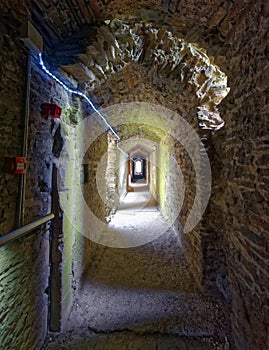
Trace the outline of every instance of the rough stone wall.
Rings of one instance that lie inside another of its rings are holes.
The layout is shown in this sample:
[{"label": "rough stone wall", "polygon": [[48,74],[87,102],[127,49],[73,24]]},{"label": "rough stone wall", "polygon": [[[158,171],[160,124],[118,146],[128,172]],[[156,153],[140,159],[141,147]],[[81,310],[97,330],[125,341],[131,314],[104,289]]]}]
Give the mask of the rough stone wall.
[{"label": "rough stone wall", "polygon": [[154,147],[153,151],[149,153],[149,165],[148,163],[149,174],[150,190],[154,198],[157,198],[157,156],[156,151],[157,147],[158,146]]},{"label": "rough stone wall", "polygon": [[0,264],[1,268],[0,273],[0,316],[1,320],[0,331],[0,335],[1,349],[5,350],[14,349],[39,349],[43,341],[47,331],[48,295],[48,245],[49,239],[47,230],[34,230],[31,236],[9,244],[0,248]]},{"label": "rough stone wall", "polygon": [[[224,229],[224,223],[225,219],[223,213],[222,203],[215,197],[221,194],[220,186],[221,160],[221,156],[215,148],[214,148],[212,139],[209,136],[209,139],[205,141],[205,147],[210,160],[210,164],[212,172],[212,182],[211,197],[201,223],[201,244],[203,263],[203,278],[202,282],[203,288],[207,293],[214,294],[221,293],[227,302],[231,303],[231,295],[228,280],[227,254],[229,249],[228,238]],[[223,139],[219,133],[216,137],[219,141],[217,142],[223,142]]]},{"label": "rough stone wall", "polygon": [[197,191],[195,179],[195,173],[192,162],[187,152],[179,141],[167,136],[161,142],[157,153],[158,175],[157,189],[159,198],[160,208],[165,217],[170,221],[174,229],[178,234],[182,244],[182,248],[190,265],[190,270],[198,286],[201,286],[203,273],[202,260],[202,254],[200,232],[200,224],[189,232],[184,233],[183,229],[190,214]]},{"label": "rough stone wall", "polygon": [[[56,199],[56,212],[59,216],[58,221],[59,227],[56,227],[54,256],[52,260],[55,265],[54,272],[59,283],[57,286],[51,286],[55,288],[55,301],[58,305],[59,309],[59,316],[56,312],[56,322],[51,324],[51,329],[57,331],[62,330],[65,326],[72,304],[75,290],[80,284],[80,279],[83,272],[83,241],[80,233],[74,222],[81,217],[82,209],[81,199],[78,194],[80,193],[82,181],[82,172],[80,160],[78,156],[81,145],[81,139],[77,133],[75,133],[74,126],[63,122],[61,131],[64,142],[60,159],[55,161],[54,170],[58,176],[54,178],[55,183],[54,198]],[[55,314],[55,307],[51,302],[51,315]],[[63,113],[63,121],[65,120],[67,112]],[[78,108],[78,117],[81,112]],[[69,101],[64,101],[67,106]],[[57,207],[60,203],[60,208]]]},{"label": "rough stone wall", "polygon": [[33,220],[38,216],[45,215],[51,212],[52,169],[53,159],[54,136],[59,125],[53,125],[51,120],[49,120],[43,115],[41,115],[42,105],[50,99],[49,96],[57,94],[57,89],[55,85],[50,82],[45,80],[38,69],[37,65],[32,65],[31,76],[30,108],[29,117],[29,125],[27,165],[25,206],[25,222],[29,222]]},{"label": "rough stone wall", "polygon": [[175,228],[180,238],[182,233],[179,226],[176,225],[180,219],[179,220],[180,208],[180,202],[182,194],[183,196],[182,189],[178,188],[180,187],[179,171],[175,157],[175,151],[173,147],[173,140],[167,135],[164,139],[162,139],[158,148],[157,157],[158,175],[157,188],[159,200],[160,209],[164,215]]},{"label": "rough stone wall", "polygon": [[[36,230],[28,237],[9,244],[0,248],[0,317],[1,321],[0,342],[2,350],[11,349],[38,349],[46,334],[47,324],[48,283],[48,230],[44,227],[40,230]],[[22,156],[22,141],[23,121],[25,105],[26,57],[15,37],[16,37],[14,27],[17,23],[13,15],[6,16],[11,5],[3,1],[0,5],[0,11],[4,21],[1,17],[0,37],[1,95],[0,99],[1,119],[1,187],[0,195],[1,211],[1,234],[12,230],[16,224],[16,204],[19,188],[19,176],[3,174],[3,156]]]},{"label": "rough stone wall", "polygon": [[118,197],[121,198],[126,194],[127,190],[127,186],[128,166],[128,156],[120,151],[119,150],[117,154],[118,173],[118,177],[117,181],[118,183]]},{"label": "rough stone wall", "polygon": [[[50,261],[45,260],[41,263],[48,268],[49,275],[39,276],[39,270],[35,271],[37,276],[46,281],[49,292],[49,304],[50,308],[49,315],[49,326],[52,331],[60,330],[71,306],[72,286],[72,264],[73,228],[70,222],[72,218],[65,213],[66,209],[62,207],[59,196],[67,193],[74,180],[74,157],[75,144],[72,129],[75,106],[78,102],[70,98],[58,84],[50,80],[40,69],[39,65],[34,65],[31,80],[30,118],[29,123],[29,135],[26,204],[25,218],[27,222],[38,216],[52,212],[56,215],[52,223],[51,228],[49,254],[50,252]],[[49,118],[42,112],[42,105],[48,102],[62,106],[62,121]],[[73,146],[68,148],[67,142],[70,138],[73,142]],[[43,327],[48,326],[44,323]]]},{"label": "rough stone wall", "polygon": [[106,168],[105,185],[107,189],[106,198],[106,215],[108,221],[110,216],[115,214],[120,202],[120,198],[126,193],[127,185],[127,154],[117,148],[117,140],[110,131],[108,134],[107,167]]},{"label": "rough stone wall", "polygon": [[4,157],[9,156],[22,156],[22,141],[23,127],[22,122],[24,115],[24,104],[26,80],[26,76],[25,72],[27,65],[25,53],[18,47],[18,43],[9,35],[10,28],[3,22],[0,31],[0,79],[1,83],[0,106],[0,115],[1,121],[0,125],[1,137],[1,148],[0,152],[1,158],[1,170],[0,190],[1,194],[0,205],[0,225],[1,233],[6,233],[14,228],[16,213],[16,205],[19,188],[19,176],[12,175],[4,173],[3,169],[4,163]]},{"label": "rough stone wall", "polygon": [[113,137],[112,133],[108,133],[108,140],[107,161],[105,181],[104,185],[107,189],[106,200],[106,207],[107,217],[114,214],[117,208],[119,203],[118,190],[118,178],[117,174],[119,170],[119,166],[117,154],[118,152],[116,146],[116,142],[115,137]]},{"label": "rough stone wall", "polygon": [[[187,120],[190,124],[194,126],[195,130],[199,130],[196,113],[197,112],[196,107],[198,102],[195,94],[189,94],[184,91],[185,83],[187,82],[182,82],[182,86],[179,90],[167,89],[165,76],[161,74],[157,76],[154,72],[154,67],[150,70],[136,63],[131,63],[116,74],[109,77],[106,82],[100,87],[95,89],[93,97],[98,105],[103,108],[121,103],[136,102],[145,102],[162,106],[176,112]],[[177,92],[176,99],[175,96],[176,91]]]},{"label": "rough stone wall", "polygon": [[242,10],[242,3],[238,2],[222,24],[220,29],[225,38],[228,49],[226,56],[226,68],[231,88],[231,92],[223,103],[222,110],[225,115],[226,124],[224,129],[213,138],[216,155],[211,164],[218,174],[214,182],[212,204],[209,216],[205,217],[214,229],[214,234],[221,233],[224,237],[227,246],[225,258],[228,262],[230,287],[232,296],[232,325],[235,348],[253,350],[268,349],[269,343],[268,294],[269,296],[268,269],[269,254],[268,247],[269,230],[268,201],[268,89],[268,7],[263,1],[249,2],[247,10]]},{"label": "rough stone wall", "polygon": [[106,158],[103,162],[101,157],[106,156],[108,148],[107,147],[107,136],[105,132],[103,132],[93,141],[88,149],[85,154],[84,160],[84,168],[87,175],[85,179],[83,191],[85,200],[90,209],[96,217],[105,222],[106,214],[106,191],[105,170],[107,165]]},{"label": "rough stone wall", "polygon": [[[191,271],[199,287],[201,287],[201,283],[203,274],[202,257],[201,241],[200,224],[198,223],[190,232],[184,233],[184,227],[190,215],[190,212],[193,206],[195,198],[197,195],[196,176],[199,176],[195,172],[194,165],[187,151],[178,140],[174,140],[173,144],[174,150],[174,156],[179,166],[180,172],[177,176],[177,191],[179,191],[184,200],[181,207],[180,216],[180,226],[177,230],[181,231],[182,239],[182,243],[186,253],[187,258],[190,264]],[[182,194],[183,188],[179,188],[180,182],[184,187],[184,192]],[[182,179],[178,176],[182,174]],[[197,159],[195,159],[196,163]]]},{"label": "rough stone wall", "polygon": [[[48,283],[48,233],[44,226],[41,232],[36,230],[28,237],[0,248],[1,252],[0,288],[1,300],[0,304],[1,332],[0,341],[2,349],[18,349],[25,348],[34,349],[39,347],[46,334],[47,323]],[[18,98],[18,100],[10,101],[9,106],[16,111],[12,113],[10,118],[7,109],[5,115],[5,121],[0,125],[7,130],[13,131],[12,135],[8,136],[8,132],[4,133],[8,138],[1,141],[3,155],[17,155],[21,152],[22,140],[16,130],[19,121],[12,118],[17,117],[21,118],[20,112],[24,110],[24,104],[22,99]],[[3,212],[7,219],[3,223],[2,228],[3,232],[13,229],[15,224],[15,206],[18,189],[18,179],[13,175],[9,175],[6,180],[5,190],[1,191],[1,197],[4,204]],[[6,89],[9,89],[9,96],[15,96],[20,93],[21,81],[17,82],[15,76],[24,77],[23,73],[19,74],[15,70],[13,79],[9,84],[5,82]],[[18,57],[6,58],[6,64],[14,67],[19,60]],[[3,95],[2,106],[8,102],[8,97]],[[42,209],[38,214],[43,214]],[[26,213],[26,220],[29,218]],[[40,203],[36,203],[37,208]],[[8,193],[4,192],[8,189]],[[10,200],[10,204],[6,203]]]},{"label": "rough stone wall", "polygon": [[[85,155],[83,161],[86,175],[84,179],[83,190],[83,194],[85,201],[85,211],[83,215],[88,215],[88,210],[97,219],[105,223],[107,215],[107,202],[106,204],[107,196],[106,176],[107,160],[107,153],[108,149],[107,134],[97,123],[95,119],[91,118],[89,122],[91,126],[92,136],[90,146],[85,151]],[[94,258],[95,252],[92,247],[96,245],[87,238],[84,243],[83,262],[83,267],[85,274],[89,270],[91,262]],[[92,234],[95,235],[99,232],[89,232],[89,228],[85,228],[85,232],[87,232],[86,237]],[[89,131],[86,131],[88,138],[89,136]],[[90,227],[93,230],[98,227]],[[98,251],[98,244],[97,249]]]},{"label": "rough stone wall", "polygon": [[[0,290],[1,298],[0,306],[1,330],[0,341],[2,349],[35,349],[39,348],[47,332],[49,293],[49,259],[51,230],[44,226],[40,230],[36,230],[28,237],[0,248],[1,252]],[[18,194],[19,184],[19,176],[3,174],[3,156],[20,156],[22,151],[22,136],[25,101],[26,60],[25,55],[15,38],[17,27],[20,23],[21,18],[17,12],[16,16],[9,12],[13,4],[7,4],[3,2],[1,10],[4,20],[1,24],[0,50],[1,70],[1,85],[2,92],[0,102],[2,119],[1,126],[2,130],[1,147],[1,184],[3,188],[1,192],[2,213],[1,226],[1,233],[7,232],[14,228],[15,222],[16,199]],[[68,97],[61,90],[58,86],[45,78],[35,64],[32,67],[30,105],[29,135],[27,163],[25,208],[25,224],[37,217],[51,212],[51,195],[53,191],[52,173],[53,163],[59,156],[62,146],[64,135],[62,135],[58,124],[46,119],[41,113],[41,105],[45,102],[55,102],[65,107],[70,105]],[[60,244],[64,244],[61,281],[63,288],[58,287],[66,307],[71,305],[70,295],[72,280],[72,255],[70,251],[73,241],[67,238],[73,232],[65,225],[66,234],[63,241],[58,241],[54,248],[58,249]],[[70,111],[63,110],[63,115],[70,121]]]}]

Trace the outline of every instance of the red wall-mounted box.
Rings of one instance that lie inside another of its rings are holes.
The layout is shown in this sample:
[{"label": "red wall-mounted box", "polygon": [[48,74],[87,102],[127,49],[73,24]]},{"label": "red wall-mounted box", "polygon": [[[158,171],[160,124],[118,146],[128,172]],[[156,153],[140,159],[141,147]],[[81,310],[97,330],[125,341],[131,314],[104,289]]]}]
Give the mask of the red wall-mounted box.
[{"label": "red wall-mounted box", "polygon": [[5,171],[6,172],[10,174],[25,174],[26,172],[26,165],[27,161],[25,157],[5,157],[4,163],[4,167]]},{"label": "red wall-mounted box", "polygon": [[58,118],[58,120],[61,116],[62,108],[55,104],[48,103],[44,103],[42,107],[43,107],[43,112],[45,116],[45,117]]}]

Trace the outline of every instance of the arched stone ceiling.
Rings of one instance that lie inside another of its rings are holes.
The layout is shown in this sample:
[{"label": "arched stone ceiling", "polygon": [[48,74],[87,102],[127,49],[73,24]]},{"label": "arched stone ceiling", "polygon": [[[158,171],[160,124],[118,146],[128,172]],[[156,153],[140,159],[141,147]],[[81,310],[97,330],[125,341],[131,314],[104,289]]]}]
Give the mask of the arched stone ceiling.
[{"label": "arched stone ceiling", "polygon": [[[121,142],[127,140],[129,145],[133,139],[137,140],[138,139],[150,140],[152,142],[160,142],[163,137],[165,136],[166,130],[160,125],[153,126],[148,124],[146,115],[139,119],[138,119],[136,115],[132,113],[133,121],[128,120],[124,115],[121,116],[122,120],[118,121],[123,124],[117,124],[118,122],[110,114],[111,113],[106,111],[106,114],[115,127],[117,131],[121,136]],[[143,105],[141,105],[141,109],[143,109]],[[138,108],[137,110],[139,110],[139,106]]]},{"label": "arched stone ceiling", "polygon": [[141,157],[148,158],[149,154],[149,153],[144,151],[140,148],[138,147],[137,149],[130,153],[129,154],[131,159],[135,157],[139,157],[137,156]]},{"label": "arched stone ceiling", "polygon": [[155,142],[149,139],[134,137],[132,137],[128,139],[128,140],[120,142],[120,147],[128,154],[132,157],[134,155],[139,153],[144,156],[148,156],[151,153],[155,151],[158,144],[158,142]]},{"label": "arched stone ceiling", "polygon": [[[109,76],[116,73],[131,62],[136,62],[150,69],[155,80],[162,80],[169,76],[169,80],[173,79],[176,85],[175,94],[182,84],[186,84],[190,95],[196,95],[199,124],[203,129],[217,130],[223,126],[224,122],[219,113],[217,107],[224,97],[228,94],[227,77],[214,62],[214,59],[207,56],[206,51],[200,48],[195,43],[188,43],[166,28],[159,28],[151,24],[139,23],[131,21],[127,22],[117,19],[106,23],[98,28],[94,39],[84,52],[77,56],[76,63],[61,65],[63,70],[74,78],[87,90],[91,93],[94,89],[104,83]],[[66,61],[65,51],[56,53],[59,64]]]},{"label": "arched stone ceiling", "polygon": [[223,42],[228,31],[230,23],[244,12],[253,1],[237,2],[230,0],[223,1],[221,0],[143,0],[136,1],[130,0],[59,0],[55,1],[41,0],[25,0],[26,4],[31,14],[33,21],[40,26],[41,31],[43,31],[49,44],[60,42],[65,38],[69,37],[71,33],[78,31],[86,25],[97,25],[107,19],[120,18],[133,18],[146,22],[150,22],[162,24],[168,24],[178,31],[183,37],[188,38],[192,41],[198,39],[208,41],[214,36],[214,42]]},{"label": "arched stone ceiling", "polygon": [[25,0],[33,21],[44,36],[46,50],[45,55],[55,68],[60,65],[65,73],[74,77],[79,83],[79,87],[84,87],[90,92],[105,81],[111,74],[115,73],[132,61],[136,61],[145,66],[156,69],[156,78],[161,79],[166,75],[172,74],[179,84],[184,80],[188,81],[190,94],[195,94],[199,101],[197,105],[199,124],[203,129],[217,130],[224,124],[217,107],[228,92],[227,77],[214,62],[214,58],[208,56],[205,50],[198,46],[195,42],[208,49],[216,56],[218,62],[222,62],[223,52],[228,49],[223,43],[228,39],[227,32],[227,25],[233,18],[241,13],[245,8],[239,9],[233,1],[205,0],[190,1],[156,0],[144,0],[137,2],[126,0],[121,1],[117,0],[107,1],[61,0],[52,3],[45,0]]},{"label": "arched stone ceiling", "polygon": [[150,155],[148,154],[152,152],[148,149],[144,147],[145,146],[141,144],[137,144],[137,145],[131,148],[128,152],[130,156],[137,155],[135,154],[140,154],[144,156]]}]

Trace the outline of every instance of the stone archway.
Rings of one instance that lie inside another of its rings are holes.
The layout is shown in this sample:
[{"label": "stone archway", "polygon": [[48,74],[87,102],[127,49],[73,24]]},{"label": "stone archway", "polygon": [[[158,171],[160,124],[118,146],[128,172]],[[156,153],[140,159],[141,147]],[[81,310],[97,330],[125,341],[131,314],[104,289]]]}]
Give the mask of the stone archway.
[{"label": "stone archway", "polygon": [[[110,21],[96,29],[95,39],[91,39],[91,44],[80,54],[76,58],[76,62],[71,64],[61,64],[61,60],[57,63],[61,66],[61,71],[75,78],[84,89],[90,93],[101,87],[107,79],[131,63],[136,62],[147,69],[149,81],[161,91],[171,95],[180,94],[182,98],[191,100],[199,121],[199,126],[203,129],[218,130],[225,124],[218,110],[218,106],[227,95],[230,89],[227,85],[227,77],[215,63],[213,57],[209,57],[204,49],[200,48],[197,44],[188,42],[169,29],[164,27],[160,28],[156,25],[146,23],[115,19]],[[97,103],[102,105],[102,97]],[[124,93],[124,85],[120,87]]]}]

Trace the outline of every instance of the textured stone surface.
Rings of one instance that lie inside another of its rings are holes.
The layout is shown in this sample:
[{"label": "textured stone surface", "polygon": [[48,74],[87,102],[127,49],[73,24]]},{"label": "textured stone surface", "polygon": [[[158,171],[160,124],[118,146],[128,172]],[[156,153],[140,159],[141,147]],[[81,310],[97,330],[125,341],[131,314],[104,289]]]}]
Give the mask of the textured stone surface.
[{"label": "textured stone surface", "polygon": [[268,16],[263,2],[257,2],[250,8],[243,10],[239,3],[222,24],[221,29],[225,33],[231,49],[227,55],[227,60],[232,63],[229,67],[229,84],[231,88],[231,92],[222,107],[227,116],[225,129],[220,133],[219,138],[214,136],[215,154],[211,164],[217,167],[219,176],[215,177],[211,210],[209,221],[214,229],[214,235],[222,236],[216,247],[221,245],[227,249],[224,258],[228,261],[229,273],[233,301],[232,306],[232,323],[234,331],[235,346],[239,349],[265,349],[269,346],[268,339],[268,327],[269,323],[267,310],[269,286],[268,279],[268,211],[266,192],[265,188],[268,187],[268,178],[265,174],[268,166],[266,160],[268,137],[268,84],[261,78],[264,74],[264,65],[268,57],[268,49],[263,40],[268,34]]},{"label": "textured stone surface", "polygon": [[83,161],[84,163],[84,167],[86,168],[89,175],[88,180],[84,182],[83,191],[85,201],[90,210],[96,217],[105,222],[106,214],[106,208],[105,197],[103,197],[101,191],[99,194],[99,189],[97,186],[97,176],[100,175],[98,180],[106,189],[105,174],[105,169],[102,168],[98,173],[98,168],[100,164],[104,166],[106,165],[106,163],[102,164],[101,162],[101,158],[106,155],[108,148],[107,141],[107,137],[106,133],[102,133],[92,142],[91,142],[90,146],[85,154]]},{"label": "textured stone surface", "polygon": [[[0,292],[1,296],[0,308],[1,328],[0,342],[3,349],[35,349],[39,348],[47,332],[49,293],[51,297],[49,283],[50,259],[49,261],[51,231],[48,226],[43,226],[40,230],[36,230],[28,237],[1,248]],[[69,118],[71,105],[76,105],[76,101],[72,100],[69,105],[68,97],[59,87],[44,78],[37,66],[33,63],[31,74],[30,109],[25,202],[25,223],[51,212],[51,195],[57,185],[52,183],[52,173],[53,163],[59,156],[62,146],[62,139],[60,129],[57,124],[44,117],[41,112],[43,102],[53,102],[63,106],[63,117],[67,124],[67,128],[72,129]],[[1,66],[2,92],[0,102],[3,120],[1,124],[2,129],[1,148],[1,165],[4,156],[20,156],[22,151],[22,134],[24,126],[23,118],[25,111],[24,101],[25,95],[26,65],[25,53],[15,37],[14,29],[19,23],[22,18],[18,12],[24,12],[17,6],[16,21],[14,14],[10,14],[12,4],[1,2],[1,16],[3,13],[3,22],[1,22]],[[1,198],[2,207],[1,234],[13,229],[16,224],[15,215],[16,203],[19,187],[19,176],[9,175],[4,174],[1,166],[1,183],[3,187]],[[59,290],[62,294],[59,303],[60,309],[68,310],[71,301],[70,297],[72,281],[72,263],[68,249],[73,244],[68,237],[72,231],[66,224],[65,229],[66,234],[65,239],[64,261],[59,272]],[[59,262],[55,253],[53,262],[59,269]],[[62,243],[58,241],[55,249]]]},{"label": "textured stone surface", "polygon": [[[0,263],[1,268],[0,277],[0,292],[1,296],[0,307],[0,316],[1,320],[0,333],[1,349],[22,349],[27,348],[32,349],[39,348],[47,332],[46,325],[47,320],[48,286],[48,232],[44,229],[42,233],[38,230],[33,232],[29,237],[0,248]],[[38,277],[35,275],[38,270]]]},{"label": "textured stone surface", "polygon": [[[95,242],[100,244],[93,244],[89,257],[89,265],[88,272],[89,278],[109,284],[122,286],[150,288],[163,288],[169,290],[196,290],[196,285],[190,273],[190,267],[184,255],[184,251],[177,233],[173,229],[169,221],[165,220],[156,207],[156,202],[149,191],[144,189],[142,184],[142,187],[135,187],[133,192],[129,192],[123,199],[117,212],[103,232],[100,227]],[[130,275],[131,279],[126,279],[126,275]],[[116,268],[121,265],[121,269]]]},{"label": "textured stone surface", "polygon": [[[150,67],[150,76],[154,85],[160,90],[165,89],[173,93],[181,92],[184,88],[197,99],[199,125],[203,128],[217,129],[224,125],[218,111],[217,106],[228,93],[227,78],[205,51],[193,43],[189,43],[178,37],[169,30],[164,30],[149,24],[132,23],[116,20],[110,22],[109,26],[98,28],[95,41],[79,58],[79,62],[74,65],[61,67],[78,80],[85,83],[86,89],[92,90],[105,81],[108,77],[121,69],[131,62],[138,62],[144,66]],[[84,80],[81,73],[82,68],[84,73]]]},{"label": "textured stone surface", "polygon": [[[48,338],[43,349],[73,348],[90,346],[94,348],[129,349],[149,348],[172,349],[179,348],[194,349],[229,349],[227,337],[229,330],[227,326],[224,308],[220,301],[207,298],[197,293],[194,282],[189,272],[177,234],[173,230],[169,229],[155,240],[142,246],[129,249],[114,249],[107,247],[92,245],[92,257],[89,272],[77,297],[64,333],[53,339]],[[131,211],[143,211],[145,216],[153,214],[145,206],[139,209],[134,201]],[[155,220],[154,225],[161,226],[165,220],[159,215]],[[131,209],[126,208],[121,210],[126,216]],[[142,221],[139,226],[142,230],[147,225]],[[112,227],[116,219],[117,213],[111,221]],[[123,229],[119,228],[118,234],[123,235]],[[99,334],[105,335],[102,343]],[[133,226],[133,235],[137,227]],[[194,340],[182,338],[186,336]]]},{"label": "textured stone surface", "polygon": [[[268,207],[268,67],[268,7],[263,0],[231,1],[221,2],[217,0],[179,1],[143,1],[138,3],[133,1],[73,1],[63,0],[56,2],[27,0],[32,19],[44,36],[47,59],[51,57],[56,63],[60,51],[65,51],[68,60],[65,64],[66,73],[77,73],[79,82],[88,81],[88,88],[97,104],[106,107],[115,103],[141,100],[160,104],[178,112],[194,125],[200,100],[196,95],[199,88],[192,77],[196,77],[195,64],[191,65],[194,72],[181,70],[185,78],[179,89],[178,82],[169,76],[170,68],[167,64],[157,77],[154,65],[139,67],[137,63],[130,63],[121,69],[126,64],[120,61],[115,65],[117,49],[113,36],[100,21],[106,19],[120,18],[133,23],[153,23],[155,28],[165,25],[163,32],[170,28],[188,43],[198,43],[227,76],[231,90],[227,98],[223,100],[219,108],[222,117],[226,122],[225,129],[215,134],[208,144],[213,172],[213,187],[211,201],[199,231],[191,236],[192,246],[196,248],[198,259],[203,265],[204,286],[212,288],[216,283],[228,300],[232,295],[232,320],[234,347],[238,349],[260,350],[268,348]],[[1,4],[1,88],[3,92],[1,100],[2,116],[2,132],[1,153],[19,152],[21,145],[21,131],[18,126],[23,108],[24,70],[24,58],[15,39],[19,34],[21,21],[27,12],[23,2],[14,0],[10,1],[3,0]],[[33,153],[31,160],[35,166],[31,171],[29,178],[33,190],[28,195],[27,217],[34,217],[47,211],[50,201],[49,169],[43,170],[36,157]],[[18,186],[13,177],[2,174],[1,183],[1,224],[4,233],[14,226],[15,204]],[[33,150],[43,157],[48,157],[53,137],[44,124],[41,128],[45,141],[37,136],[36,147],[31,139]],[[127,52],[139,53],[140,40],[135,31],[130,36],[127,29],[122,42],[131,49],[123,51],[125,63],[132,61]],[[27,336],[27,332],[17,331],[28,342],[23,345],[28,348],[35,347],[35,343]],[[7,339],[4,331],[5,347],[17,346],[16,340]],[[24,250],[18,247],[17,259],[21,253],[31,257],[31,250]],[[75,34],[77,30],[83,28],[94,24],[93,30]],[[182,215],[186,217],[192,200],[191,194]],[[15,329],[17,316],[13,314],[9,320]],[[45,329],[43,324],[37,332],[42,339]],[[33,310],[28,315],[30,325],[35,318]],[[76,65],[68,67],[75,59],[74,55],[80,55]],[[7,300],[16,298],[12,293],[5,293]],[[41,262],[36,271],[46,269]],[[29,295],[25,299],[28,306],[32,300]],[[79,256],[81,250],[80,242],[76,248]],[[204,117],[209,113],[201,108]],[[53,94],[59,91],[52,86]],[[149,134],[148,130],[140,130],[145,134]],[[39,147],[47,147],[43,153]],[[48,96],[47,86],[43,91]],[[122,28],[118,34],[125,34]],[[189,78],[193,84],[187,84]],[[42,272],[38,273],[42,281]],[[160,52],[159,61],[163,57]],[[43,89],[43,81],[39,87]]]},{"label": "textured stone surface", "polygon": [[113,133],[108,133],[108,137],[107,144],[108,142],[107,157],[106,169],[105,184],[104,189],[106,189],[106,217],[109,218],[109,216],[115,214],[119,204],[119,189],[118,189],[120,181],[118,181],[119,166],[118,151],[116,146],[118,142],[112,134]]},{"label": "textured stone surface", "polygon": [[[9,349],[38,348],[46,334],[47,305],[48,301],[48,232],[47,227],[43,227],[42,231],[36,230],[28,237],[0,248],[0,317],[1,321],[0,342],[2,349]],[[26,57],[14,35],[13,26],[17,24],[13,16],[6,18],[8,6],[5,1],[0,4],[1,19],[0,52],[1,50],[0,61],[1,71],[0,75],[1,87],[0,109],[1,113],[1,178],[0,215],[1,235],[14,229],[17,224],[16,205],[19,189],[19,176],[3,174],[3,156],[22,156],[22,136],[24,125],[23,121],[25,110],[24,104],[26,80]],[[39,202],[34,204],[38,206]]]},{"label": "textured stone surface", "polygon": [[177,337],[172,335],[164,335],[160,336],[156,335],[146,335],[134,334],[130,332],[121,332],[120,334],[106,335],[97,335],[87,332],[88,333],[74,334],[64,338],[60,336],[50,343],[43,349],[56,350],[63,350],[72,348],[73,349],[87,350],[89,348],[97,350],[119,350],[117,349],[130,350],[144,349],[153,350],[157,349],[164,350],[221,350],[227,350],[227,343],[218,341],[211,337],[206,337],[201,340]]},{"label": "textured stone surface", "polygon": [[2,25],[3,29],[0,38],[0,47],[1,53],[0,60],[1,72],[0,70],[1,88],[1,98],[0,107],[1,121],[0,125],[1,139],[1,178],[0,183],[2,195],[0,201],[0,223],[1,233],[6,233],[13,229],[16,216],[16,205],[19,188],[19,176],[12,175],[4,173],[3,167],[4,163],[4,157],[9,156],[22,156],[22,122],[24,115],[24,91],[26,83],[26,77],[24,72],[26,69],[27,64],[25,55],[17,46],[15,42],[6,34],[7,29],[4,23]]}]

